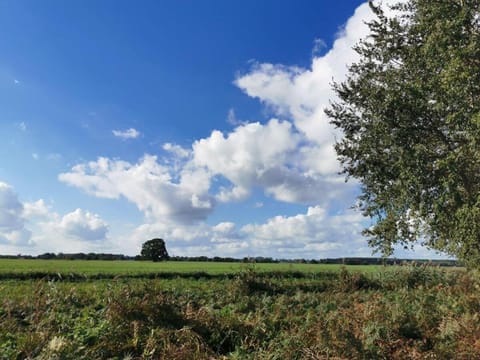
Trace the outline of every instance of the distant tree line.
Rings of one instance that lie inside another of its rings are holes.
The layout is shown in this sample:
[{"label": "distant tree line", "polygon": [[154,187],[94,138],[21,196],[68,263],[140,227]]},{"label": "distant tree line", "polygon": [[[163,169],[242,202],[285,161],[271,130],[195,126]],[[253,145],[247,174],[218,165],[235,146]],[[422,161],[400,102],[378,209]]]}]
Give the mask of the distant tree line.
[{"label": "distant tree line", "polygon": [[[314,259],[275,259],[271,257],[246,257],[242,258],[224,257],[214,256],[216,257],[198,256],[191,257],[183,256],[170,256],[168,261],[201,262],[220,262],[243,263],[271,263],[314,264],[332,264],[355,265],[394,265],[409,264],[413,263],[418,264],[430,264],[440,266],[463,266],[460,262],[456,260],[402,259],[392,258],[370,257],[354,257],[336,258]],[[49,252],[36,256],[19,254],[17,255],[0,255],[0,259],[46,259],[69,260],[107,260],[140,261],[147,260],[140,255],[134,256],[130,256],[121,254],[99,253],[56,253]]]},{"label": "distant tree line", "polygon": [[48,259],[71,260],[134,260],[139,256],[129,256],[121,254],[99,253],[57,253],[59,254],[51,253],[46,253],[36,256],[37,259]]}]

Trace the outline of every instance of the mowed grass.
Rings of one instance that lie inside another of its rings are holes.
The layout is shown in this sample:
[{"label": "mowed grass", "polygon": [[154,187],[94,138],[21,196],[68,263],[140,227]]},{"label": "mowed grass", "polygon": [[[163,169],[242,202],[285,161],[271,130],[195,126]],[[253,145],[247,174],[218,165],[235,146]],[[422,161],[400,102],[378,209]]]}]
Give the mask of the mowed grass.
[{"label": "mowed grass", "polygon": [[[114,275],[135,275],[161,273],[194,273],[201,272],[213,275],[222,274],[235,274],[250,267],[259,272],[278,272],[276,271],[315,273],[329,271],[341,271],[342,265],[330,264],[264,263],[258,264],[211,262],[174,262],[168,261],[164,262],[130,261],[73,260],[0,259],[0,274],[17,274],[40,273],[65,274],[80,274],[88,276],[97,274]],[[353,265],[344,267],[351,271],[376,272],[383,268],[382,266],[370,265]]]}]

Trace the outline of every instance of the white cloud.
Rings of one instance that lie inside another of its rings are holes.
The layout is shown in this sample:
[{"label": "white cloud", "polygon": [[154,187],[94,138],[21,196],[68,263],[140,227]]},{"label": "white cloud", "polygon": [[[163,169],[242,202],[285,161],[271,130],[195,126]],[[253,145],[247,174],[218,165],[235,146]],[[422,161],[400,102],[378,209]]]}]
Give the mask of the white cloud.
[{"label": "white cloud", "polygon": [[32,157],[34,160],[38,160],[39,159],[39,155],[36,153],[32,153]]},{"label": "white cloud", "polygon": [[61,230],[61,232],[67,236],[71,236],[84,241],[92,241],[105,240],[108,230],[108,225],[97,215],[77,208],[76,210],[63,216],[57,227]]},{"label": "white cloud", "polygon": [[[242,200],[249,196],[253,188],[263,188],[266,194],[285,202],[311,204],[327,202],[335,197],[345,198],[347,194],[351,196],[355,184],[347,184],[335,173],[338,168],[333,146],[320,149],[328,153],[310,155],[316,149],[304,145],[307,140],[301,133],[297,132],[290,122],[271,119],[267,124],[249,123],[236,127],[232,132],[225,134],[219,131],[213,131],[209,137],[197,141],[192,145],[193,151],[192,165],[198,168],[204,167],[214,176],[220,176],[228,180],[231,185],[222,187],[215,195],[219,201],[225,202]],[[304,159],[311,156],[312,163]],[[333,169],[327,167],[332,163],[334,164]],[[321,162],[325,158],[330,158],[325,162]]]},{"label": "white cloud", "polygon": [[19,200],[17,195],[14,191],[12,187],[5,183],[0,182],[0,243],[4,243],[14,245],[28,245],[31,237],[31,232],[25,228],[25,221],[23,214],[24,209],[23,205]]},{"label": "white cloud", "polygon": [[236,126],[241,125],[246,123],[244,122],[243,122],[238,119],[237,120],[236,114],[234,108],[230,108],[228,111],[227,116],[227,122],[231,125]]},{"label": "white cloud", "polygon": [[210,137],[196,141],[193,145],[193,164],[198,167],[205,167],[214,175],[221,175],[230,181],[233,185],[228,189],[221,189],[217,198],[222,201],[240,200],[248,196],[253,186],[259,185],[268,187],[282,179],[273,179],[267,180],[268,171],[287,169],[290,153],[295,151],[299,141],[298,136],[293,131],[290,123],[272,119],[265,126],[258,123],[251,123],[239,126],[226,136],[219,131],[213,131]]},{"label": "white cloud", "polygon": [[18,126],[21,131],[25,131],[27,130],[27,126],[25,122],[20,122],[18,125]]},{"label": "white cloud", "polygon": [[178,145],[170,143],[164,143],[162,147],[165,151],[169,152],[180,158],[186,158],[190,156],[190,151]]},{"label": "white cloud", "polygon": [[77,252],[106,251],[106,249],[111,248],[111,241],[108,237],[109,227],[107,223],[97,215],[81,209],[77,209],[64,215],[62,215],[50,210],[45,204],[43,200],[38,200],[37,202],[31,203],[25,203],[25,217],[33,233],[32,238],[35,246],[31,250],[36,253],[51,252],[62,252],[66,253]]},{"label": "white cloud", "polygon": [[353,45],[368,34],[368,28],[364,22],[372,17],[372,13],[367,4],[363,4],[356,10],[354,15],[350,18],[334,43],[333,47],[323,56],[315,56],[309,69],[264,63],[254,65],[250,72],[239,77],[235,80],[235,84],[249,96],[257,98],[269,107],[278,116],[285,116],[291,119],[297,130],[302,133],[307,141],[301,150],[301,160],[303,165],[314,172],[325,175],[337,174],[339,167],[333,147],[335,138],[341,136],[329,122],[324,110],[335,97],[331,88],[333,79],[338,82],[344,79],[347,69],[347,65],[358,59],[358,55],[352,50]]},{"label": "white cloud", "polygon": [[3,253],[25,253],[33,254],[47,251],[62,252],[89,251],[107,244],[108,224],[95,214],[79,209],[62,216],[50,209],[42,198],[33,202],[21,202],[11,186],[5,183],[0,182],[0,241]]},{"label": "white cloud", "polygon": [[14,83],[15,85],[19,85],[20,83],[20,81],[16,79],[14,79]]},{"label": "white cloud", "polygon": [[59,175],[59,180],[82,189],[88,193],[100,197],[114,199],[122,196],[137,206],[150,220],[167,218],[173,221],[188,222],[205,219],[213,209],[215,202],[213,198],[207,194],[210,183],[210,179],[204,170],[186,167],[182,168],[180,173],[171,173],[172,169],[158,163],[156,156],[146,155],[138,163],[134,164],[118,160],[111,160],[107,158],[100,158],[96,161],[74,166],[71,171]]},{"label": "white cloud", "polygon": [[233,243],[237,242],[245,237],[237,231],[235,223],[231,222],[222,222],[212,227],[211,242],[216,243]]},{"label": "white cloud", "polygon": [[122,139],[122,140],[133,139],[137,138],[140,136],[140,132],[133,128],[130,128],[126,130],[112,130],[113,135]]},{"label": "white cloud", "polygon": [[275,249],[276,257],[289,256],[309,258],[327,257],[332,256],[334,252],[343,254],[347,256],[358,255],[370,255],[371,251],[365,252],[365,241],[360,234],[364,226],[363,221],[365,220],[360,214],[349,211],[338,215],[328,215],[327,210],[318,206],[309,207],[306,213],[288,217],[284,216],[277,216],[269,219],[263,224],[252,224],[244,226],[241,230],[250,238],[252,248],[257,249],[256,253],[268,253]]},{"label": "white cloud", "polygon": [[316,56],[316,55],[320,54],[323,50],[325,50],[327,46],[326,42],[323,39],[319,38],[315,38],[313,44],[312,55]]},{"label": "white cloud", "polygon": [[49,217],[50,213],[50,210],[43,199],[40,199],[35,202],[25,202],[23,205],[23,217],[27,219],[31,219],[40,218],[44,219]]}]

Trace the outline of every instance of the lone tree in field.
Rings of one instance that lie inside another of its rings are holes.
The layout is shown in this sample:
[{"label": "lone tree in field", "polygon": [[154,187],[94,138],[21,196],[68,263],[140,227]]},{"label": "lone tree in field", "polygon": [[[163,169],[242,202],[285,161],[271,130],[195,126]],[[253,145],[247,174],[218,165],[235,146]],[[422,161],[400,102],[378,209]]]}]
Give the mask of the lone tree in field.
[{"label": "lone tree in field", "polygon": [[141,255],[144,258],[156,262],[166,260],[169,258],[168,252],[167,252],[164,240],[162,239],[156,238],[145,242],[142,246]]},{"label": "lone tree in field", "polygon": [[371,35],[355,46],[361,60],[351,66],[345,82],[333,85],[339,100],[333,103],[327,111],[332,123],[344,132],[344,137],[337,142],[336,150],[345,174],[358,179],[363,187],[358,205],[364,214],[374,219],[373,226],[364,231],[372,247],[385,255],[392,254],[395,243],[407,247],[419,239],[429,247],[455,256],[470,266],[480,267],[480,0],[408,0],[393,6],[393,16],[388,16],[386,11],[369,3],[377,18],[369,24]]}]

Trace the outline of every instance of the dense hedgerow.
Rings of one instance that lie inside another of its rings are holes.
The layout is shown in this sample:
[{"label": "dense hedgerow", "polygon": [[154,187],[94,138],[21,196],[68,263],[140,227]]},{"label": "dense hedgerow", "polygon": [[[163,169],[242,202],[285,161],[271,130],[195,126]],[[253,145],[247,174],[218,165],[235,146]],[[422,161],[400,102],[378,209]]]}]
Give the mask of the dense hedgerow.
[{"label": "dense hedgerow", "polygon": [[121,279],[113,280],[59,281],[45,280],[5,281],[0,284],[0,359],[243,359],[480,359],[480,280],[476,274],[460,270],[445,270],[422,266],[405,268],[399,267],[371,274],[343,271],[338,273],[300,274],[276,273],[260,274],[249,268],[232,278]]}]

